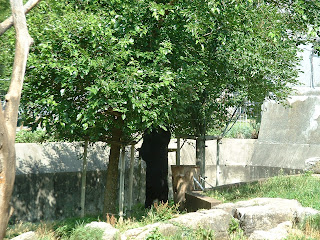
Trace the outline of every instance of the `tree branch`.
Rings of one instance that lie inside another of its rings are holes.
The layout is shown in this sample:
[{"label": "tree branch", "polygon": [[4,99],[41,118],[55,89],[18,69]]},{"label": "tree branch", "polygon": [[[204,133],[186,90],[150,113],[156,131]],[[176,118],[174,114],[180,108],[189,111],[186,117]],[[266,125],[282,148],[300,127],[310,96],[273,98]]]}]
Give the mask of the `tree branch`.
[{"label": "tree branch", "polygon": [[14,16],[13,20],[16,34],[16,39],[15,54],[12,74],[10,86],[7,94],[5,98],[6,102],[4,114],[7,128],[9,141],[14,143],[15,139],[15,132],[18,114],[18,112],[23,83],[28,55],[30,46],[33,40],[29,34],[27,26],[25,14],[23,5],[21,0],[11,0],[12,16]]},{"label": "tree branch", "polygon": [[[13,26],[13,17],[11,16],[5,20],[1,23],[0,24],[0,36],[4,34],[9,28]],[[24,8],[24,13],[26,14],[42,0],[30,0],[24,5],[23,10]]]}]

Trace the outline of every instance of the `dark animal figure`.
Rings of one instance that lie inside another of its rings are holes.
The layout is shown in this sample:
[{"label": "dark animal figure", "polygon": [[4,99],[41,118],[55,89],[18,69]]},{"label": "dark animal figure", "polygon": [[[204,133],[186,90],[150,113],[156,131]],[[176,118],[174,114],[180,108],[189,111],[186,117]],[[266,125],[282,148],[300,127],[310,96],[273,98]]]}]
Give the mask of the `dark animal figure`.
[{"label": "dark animal figure", "polygon": [[143,138],[143,143],[140,150],[140,155],[146,163],[146,193],[145,208],[149,208],[153,205],[154,201],[164,202],[168,202],[168,143],[169,145],[171,135],[169,131],[166,131],[162,129],[153,129],[150,131],[145,131]]}]

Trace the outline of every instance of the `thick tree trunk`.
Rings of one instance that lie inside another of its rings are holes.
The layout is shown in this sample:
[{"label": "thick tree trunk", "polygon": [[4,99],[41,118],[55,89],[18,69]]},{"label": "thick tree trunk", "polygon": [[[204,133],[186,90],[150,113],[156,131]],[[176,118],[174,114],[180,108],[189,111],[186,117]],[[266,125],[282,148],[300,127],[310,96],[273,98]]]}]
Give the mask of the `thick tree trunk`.
[{"label": "thick tree trunk", "polygon": [[[32,43],[32,39],[28,32],[25,15],[25,11],[22,0],[10,0],[10,2],[12,13],[12,20],[10,20],[13,24],[15,28],[16,36],[15,55],[11,80],[9,89],[5,99],[5,110],[0,103],[0,240],[5,237],[6,228],[13,209],[9,205],[13,189],[15,176],[15,138],[19,106],[26,66],[29,48]],[[0,24],[0,36],[12,25],[7,25],[6,22]],[[31,1],[36,4],[39,0]],[[34,5],[28,7],[32,8]]]},{"label": "thick tree trunk", "polygon": [[118,189],[118,169],[120,153],[121,145],[122,132],[119,128],[114,128],[112,131],[112,137],[110,154],[109,158],[109,162],[107,170],[107,175],[105,193],[104,201],[103,216],[106,217],[108,213],[109,215],[116,214],[117,212]]},{"label": "thick tree trunk", "polygon": [[9,205],[12,193],[15,176],[15,147],[13,142],[9,140],[8,133],[5,122],[4,115],[2,110],[2,106],[0,106],[0,239],[3,239],[5,235],[7,225],[13,209]]}]

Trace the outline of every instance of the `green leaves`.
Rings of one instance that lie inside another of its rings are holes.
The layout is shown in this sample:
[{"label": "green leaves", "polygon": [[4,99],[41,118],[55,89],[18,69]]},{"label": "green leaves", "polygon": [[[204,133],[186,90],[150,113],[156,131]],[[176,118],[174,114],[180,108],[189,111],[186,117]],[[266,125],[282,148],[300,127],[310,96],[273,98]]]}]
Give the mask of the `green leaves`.
[{"label": "green leaves", "polygon": [[[33,22],[31,32],[35,42],[30,52],[29,65],[23,100],[27,107],[25,111],[33,118],[40,116],[39,120],[65,137],[77,138],[77,136],[90,135],[97,138],[103,135],[108,136],[114,123],[114,117],[109,110],[117,111],[124,122],[123,132],[129,137],[151,126],[171,126],[181,133],[197,134],[205,123],[207,129],[220,128],[230,117],[229,109],[246,101],[261,102],[271,93],[279,100],[284,99],[290,91],[288,84],[293,85],[297,83],[297,41],[291,36],[304,30],[306,24],[317,23],[317,18],[312,16],[310,6],[319,7],[312,1],[292,1],[291,5],[286,1],[181,0],[168,3],[161,1],[120,1],[116,0],[106,1],[60,1],[48,0],[39,4],[39,12],[31,14],[28,20]],[[299,15],[300,26],[294,22]],[[305,15],[308,20],[302,20]]]}]

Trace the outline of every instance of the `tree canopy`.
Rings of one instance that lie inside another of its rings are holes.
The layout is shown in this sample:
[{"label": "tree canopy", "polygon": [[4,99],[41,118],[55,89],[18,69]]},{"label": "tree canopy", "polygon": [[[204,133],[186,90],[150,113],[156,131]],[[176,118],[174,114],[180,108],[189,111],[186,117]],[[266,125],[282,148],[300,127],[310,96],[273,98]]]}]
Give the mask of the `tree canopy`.
[{"label": "tree canopy", "polygon": [[[128,137],[152,126],[171,126],[179,132],[198,135],[204,121],[209,129],[220,127],[228,119],[230,107],[241,105],[244,101],[261,102],[268,96],[282,101],[290,92],[290,86],[295,85],[298,72],[296,65],[298,61],[297,55],[299,40],[296,36],[309,32],[316,19],[315,12],[319,5],[307,6],[317,3],[294,1],[290,4],[285,1],[210,1],[206,0],[188,1],[74,1],[62,2],[50,1],[41,3],[39,11],[28,20],[35,23],[33,29],[35,42],[29,63],[28,77],[24,98],[31,116],[42,116],[37,119],[49,129],[54,126],[56,130],[68,132],[88,131],[98,137],[107,136],[115,123],[109,115],[110,109],[120,114],[124,122],[123,129]],[[39,20],[39,14],[46,17],[46,24]]]},{"label": "tree canopy", "polygon": [[[30,31],[35,33],[35,43],[30,55],[28,74],[28,79],[25,87],[24,96],[27,111],[32,116],[42,116],[37,120],[50,131],[51,126],[56,131],[82,135],[85,130],[93,134],[95,138],[104,138],[109,135],[114,123],[112,113],[119,113],[125,123],[123,129],[127,136],[140,130],[147,128],[152,124],[161,125],[168,120],[167,114],[170,110],[172,104],[165,97],[171,97],[173,90],[173,74],[168,66],[168,55],[171,51],[171,44],[166,41],[156,42],[151,51],[143,46],[147,41],[150,24],[142,19],[148,12],[147,4],[143,2],[139,4],[128,7],[115,1],[104,7],[110,11],[102,11],[93,7],[92,11],[87,10],[87,4],[73,5],[63,5],[48,7],[46,3],[40,4],[38,14],[47,15],[47,25],[37,22],[39,16],[35,15],[29,20],[35,23]],[[117,7],[123,7],[125,12],[118,13]],[[85,8],[79,11],[78,7]],[[153,24],[158,24],[155,19]]]}]

